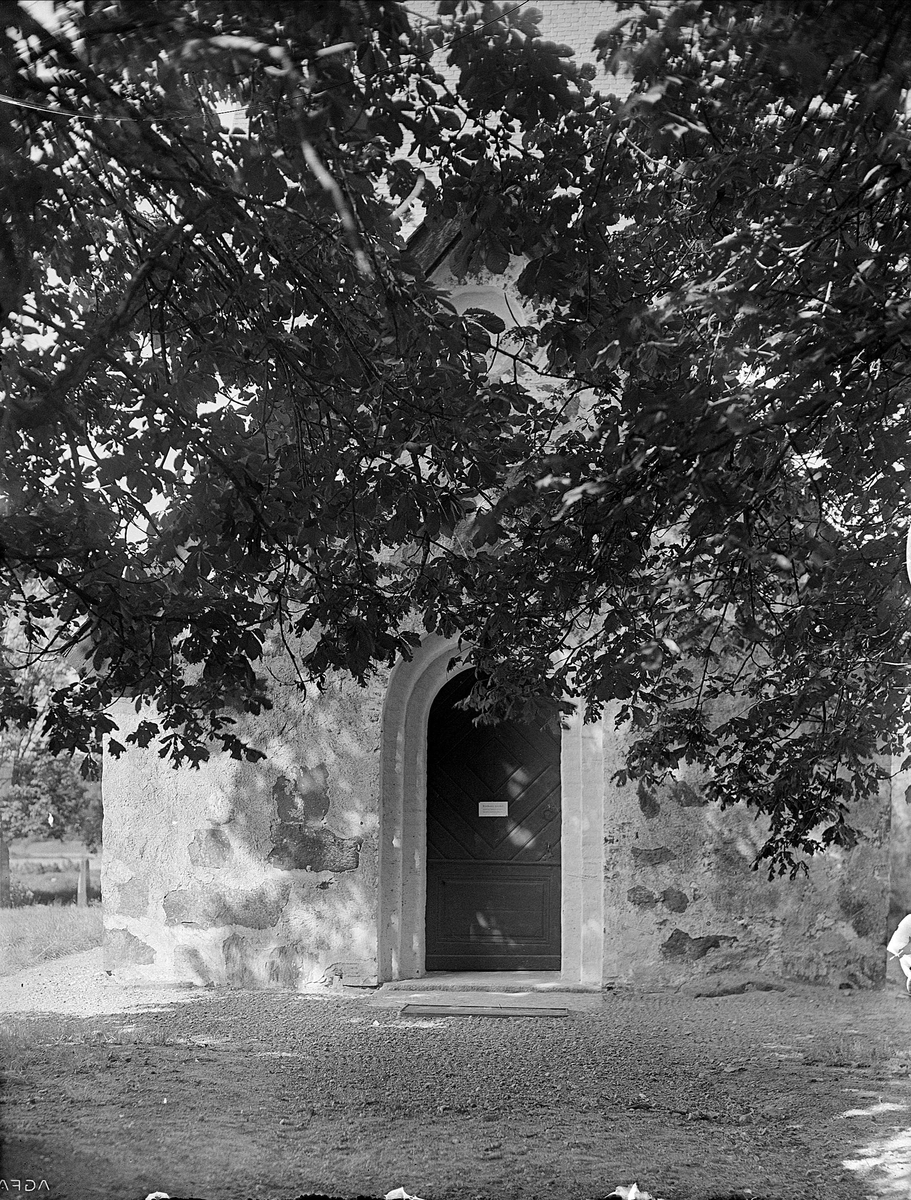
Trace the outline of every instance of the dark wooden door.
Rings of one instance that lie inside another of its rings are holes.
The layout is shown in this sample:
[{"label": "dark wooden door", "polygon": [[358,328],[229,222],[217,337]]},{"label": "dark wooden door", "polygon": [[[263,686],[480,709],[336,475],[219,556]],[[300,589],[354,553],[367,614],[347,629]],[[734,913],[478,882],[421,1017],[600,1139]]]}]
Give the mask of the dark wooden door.
[{"label": "dark wooden door", "polygon": [[560,953],[560,729],[542,729],[513,722],[475,727],[472,712],[453,707],[471,691],[474,674],[465,671],[445,685],[431,707],[428,730],[426,969],[431,970],[560,970]]}]

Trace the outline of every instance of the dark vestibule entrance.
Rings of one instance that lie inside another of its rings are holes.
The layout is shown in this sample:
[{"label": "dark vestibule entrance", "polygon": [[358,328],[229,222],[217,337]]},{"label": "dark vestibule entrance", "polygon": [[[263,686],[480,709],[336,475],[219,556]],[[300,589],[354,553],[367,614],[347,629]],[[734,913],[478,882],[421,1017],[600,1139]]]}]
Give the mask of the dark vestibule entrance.
[{"label": "dark vestibule entrance", "polygon": [[426,969],[450,971],[495,970],[561,970],[560,768],[560,731],[506,721],[495,725],[473,725],[474,712],[454,706],[471,692],[475,675],[469,670],[450,679],[434,700],[428,719]]}]

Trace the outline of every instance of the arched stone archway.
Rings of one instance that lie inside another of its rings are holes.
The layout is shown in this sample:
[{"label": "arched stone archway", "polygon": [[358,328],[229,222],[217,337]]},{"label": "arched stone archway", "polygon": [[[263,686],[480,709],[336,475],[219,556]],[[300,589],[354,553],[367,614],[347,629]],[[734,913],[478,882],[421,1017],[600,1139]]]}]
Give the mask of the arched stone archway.
[{"label": "arched stone archway", "polygon": [[[383,713],[380,824],[378,931],[379,981],[419,978],[425,974],[427,723],[432,702],[451,674],[448,666],[457,653],[456,641],[433,637],[426,639],[410,661],[398,664],[390,676]],[[568,721],[561,738],[561,764],[563,865],[561,891],[562,963],[560,976],[563,982],[598,987],[602,984],[604,963],[604,831],[605,773],[601,723],[587,725],[577,716]]]}]

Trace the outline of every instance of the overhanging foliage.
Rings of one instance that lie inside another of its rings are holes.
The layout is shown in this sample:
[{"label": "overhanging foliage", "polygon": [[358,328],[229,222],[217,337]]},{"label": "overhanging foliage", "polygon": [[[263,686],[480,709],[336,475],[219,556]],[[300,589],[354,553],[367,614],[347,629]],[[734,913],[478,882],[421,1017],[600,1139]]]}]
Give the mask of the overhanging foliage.
[{"label": "overhanging foliage", "polygon": [[[46,22],[12,2],[0,6],[3,310],[2,561],[4,602],[40,651],[85,650],[83,678],[56,693],[47,724],[54,748],[87,751],[119,694],[139,694],[157,706],[136,736],[179,762],[204,759],[211,740],[240,757],[258,753],[238,736],[235,715],[269,703],[262,672],[263,643],[277,635],[294,648],[303,683],[343,668],[358,678],[412,650],[421,628],[459,636],[489,682],[480,709],[529,715],[574,694],[594,713],[613,700],[637,732],[629,770],[653,782],[685,761],[709,765],[715,798],[749,803],[772,818],[766,857],[778,868],[826,843],[850,841],[849,806],[882,785],[875,752],[895,747],[901,713],[905,620],[899,579],[908,436],[909,242],[909,15],[901,2],[687,3],[628,9],[626,25],[598,40],[601,60],[634,73],[630,97],[611,96],[566,50],[538,38],[532,9],[443,3],[439,23],[415,29],[398,3],[92,3],[55,5]],[[518,287],[537,319],[509,334],[493,314],[456,314],[402,235],[402,207],[423,170],[427,229],[452,224],[455,269],[499,273],[521,259]],[[457,73],[451,89],[431,60],[442,49]],[[10,720],[23,710],[10,672],[4,702]],[[491,345],[516,371],[488,376]]]}]

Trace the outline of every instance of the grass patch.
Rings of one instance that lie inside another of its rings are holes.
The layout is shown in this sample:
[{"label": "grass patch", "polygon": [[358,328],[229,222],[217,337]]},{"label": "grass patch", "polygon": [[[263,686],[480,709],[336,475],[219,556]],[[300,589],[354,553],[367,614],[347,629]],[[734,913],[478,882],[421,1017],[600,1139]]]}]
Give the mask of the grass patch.
[{"label": "grass patch", "polygon": [[156,1025],[122,1024],[122,1018],[102,1016],[87,1019],[52,1015],[37,1018],[0,1017],[0,1092],[10,1076],[28,1075],[36,1070],[44,1070],[53,1061],[59,1069],[74,1073],[88,1069],[98,1053],[109,1053],[116,1048],[130,1050],[135,1047],[141,1050],[183,1051],[194,1054],[202,1052],[199,1044],[188,1039],[173,1037],[166,1026]]},{"label": "grass patch", "polygon": [[862,1036],[847,1034],[842,1034],[823,1047],[808,1052],[805,1060],[808,1065],[818,1065],[836,1067],[867,1067],[883,1065],[895,1059],[900,1052],[892,1040],[882,1035]]},{"label": "grass patch", "polygon": [[79,907],[73,906],[33,906],[0,910],[0,975],[6,975],[59,957],[93,948],[101,944],[102,934],[102,911],[100,906]]},{"label": "grass patch", "polygon": [[75,1018],[48,1016],[39,1020],[10,1017],[0,1021],[0,1049],[3,1053],[4,1058],[8,1059],[17,1051],[27,1050],[51,1045],[68,1044],[92,1040],[92,1034],[85,1031],[85,1022]]},{"label": "grass patch", "polygon": [[26,1049],[59,1045],[87,1045],[166,1044],[168,1039],[164,1030],[145,1031],[134,1025],[120,1025],[114,1017],[85,1018],[49,1015],[36,1018],[9,1017],[5,1019],[0,1018],[0,1048],[7,1050]]}]

